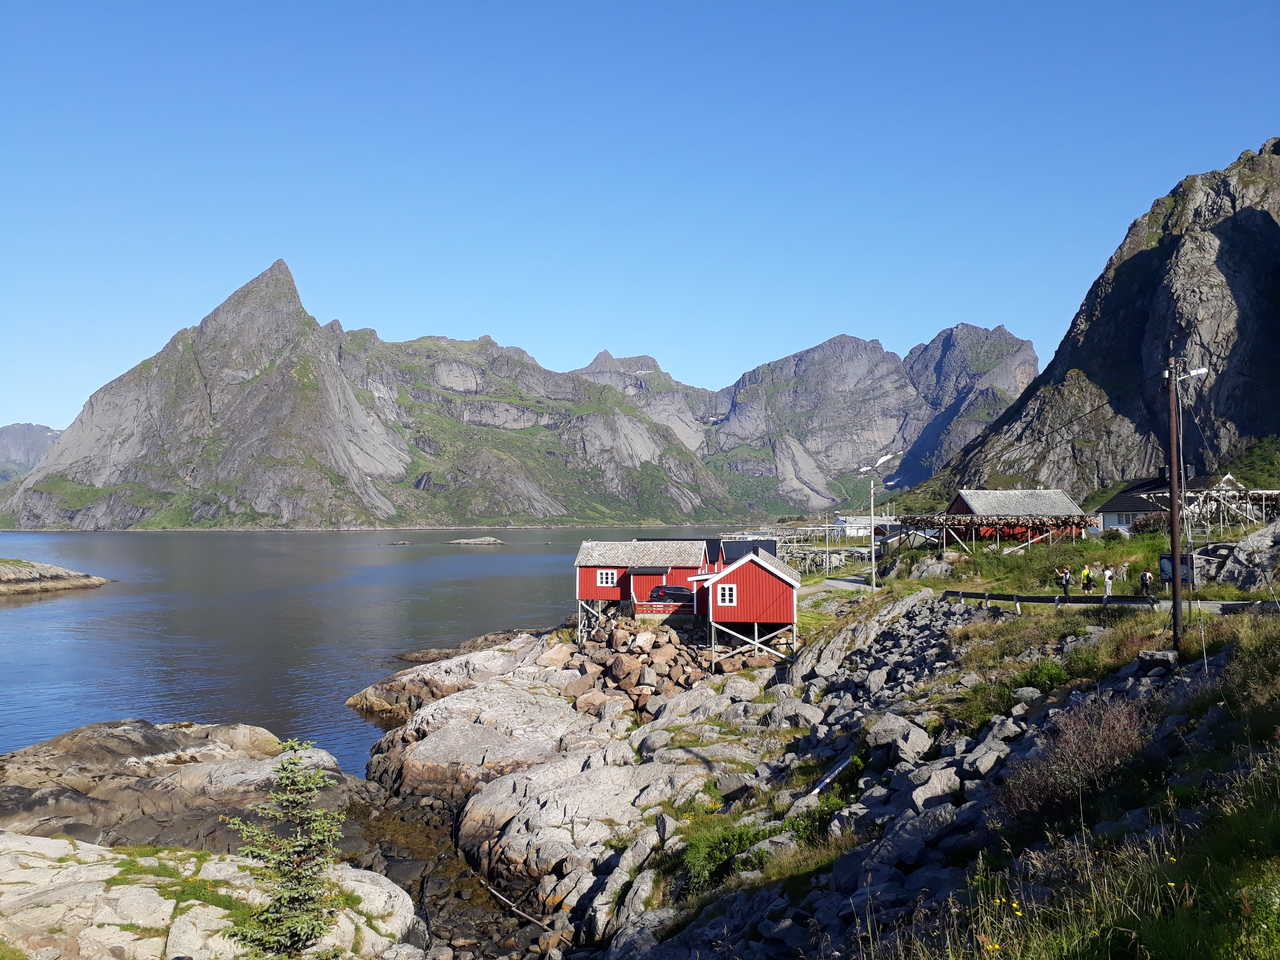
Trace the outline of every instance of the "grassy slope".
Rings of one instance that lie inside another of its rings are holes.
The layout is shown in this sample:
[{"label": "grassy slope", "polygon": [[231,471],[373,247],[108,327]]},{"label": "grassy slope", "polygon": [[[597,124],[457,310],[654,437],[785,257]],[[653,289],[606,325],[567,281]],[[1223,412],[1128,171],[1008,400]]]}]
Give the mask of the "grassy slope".
[{"label": "grassy slope", "polygon": [[[981,540],[977,554],[971,556],[949,547],[948,556],[957,554],[954,575],[943,580],[930,580],[923,584],[940,589],[1045,594],[1058,593],[1054,570],[1061,565],[1069,565],[1073,574],[1072,594],[1081,593],[1080,574],[1087,563],[1095,574],[1095,595],[1102,595],[1101,569],[1109,564],[1118,572],[1113,592],[1117,595],[1137,594],[1139,574],[1147,568],[1157,573],[1160,554],[1168,551],[1168,537],[1162,534],[1143,534],[1127,540],[1092,537],[1084,540],[1066,540],[1050,545],[1041,541],[1022,553],[1007,555],[995,550],[986,550]],[[1215,600],[1256,599],[1256,595],[1243,592],[1228,584],[1208,584],[1187,593],[1187,599]],[[902,567],[909,570],[914,560],[937,553],[932,548],[904,551]]]},{"label": "grassy slope", "polygon": [[[1071,834],[1084,822],[1114,819],[1140,805],[1165,810],[1206,802],[1209,818],[1200,831],[1158,842],[1125,844],[1096,838],[1087,850],[1049,845],[1042,855],[1071,869],[1077,882],[1053,881],[1052,896],[1042,899],[999,865],[1005,855],[998,849],[975,878],[967,905],[948,915],[936,938],[900,941],[893,947],[851,954],[869,960],[970,960],[1001,955],[1029,960],[1246,960],[1280,956],[1280,753],[1256,752],[1280,730],[1280,618],[1192,614],[1186,620],[1192,641],[1182,658],[1193,661],[1228,647],[1236,652],[1224,684],[1196,694],[1191,703],[1178,706],[1195,720],[1218,701],[1228,715],[1227,733],[1211,748],[1153,764],[1139,754],[1115,773],[1099,792],[1083,792],[1067,813],[1045,814],[1034,835],[1012,829],[1003,842],[1014,852],[1045,833]],[[957,636],[961,662],[937,683],[938,696],[925,691],[921,708],[976,731],[992,714],[1012,708],[1011,689],[1030,684],[1057,696],[1130,663],[1140,650],[1169,647],[1168,615],[1097,609],[1057,615],[1046,607],[1042,613],[971,625]],[[753,864],[763,875],[752,879],[738,877],[730,858],[759,838],[722,815],[700,814],[690,822],[688,837],[697,839],[681,862],[665,868],[701,878],[697,887],[720,882],[737,887],[778,881],[802,897],[815,873],[824,870],[855,838],[830,849],[820,841],[805,845],[796,855]],[[1162,547],[1159,536],[1125,542],[1095,542],[1001,559],[991,581],[1029,585],[1062,558],[1142,559]],[[1230,767],[1233,750],[1255,750],[1255,768],[1207,792],[1185,776]],[[844,617],[809,611],[805,634],[830,634],[882,605],[872,598]],[[1038,652],[1100,625],[1105,628],[1094,643],[1065,656],[1045,656]],[[962,674],[976,670],[984,681],[966,693],[942,692]],[[821,821],[857,793],[842,790],[812,816]],[[912,592],[921,585],[893,581],[884,598]],[[711,899],[705,894],[685,903],[691,915]],[[1173,708],[1157,706],[1149,722],[1158,725]],[[822,821],[803,828],[821,835]]]},{"label": "grassy slope", "polygon": [[[1026,879],[987,863],[973,879],[968,908],[947,918],[938,939],[906,939],[894,948],[868,952],[866,960],[969,960],[996,955],[1029,960],[1257,960],[1280,957],[1280,752],[1266,746],[1280,716],[1280,622],[1272,618],[1216,618],[1206,624],[1210,650],[1230,643],[1236,653],[1224,684],[1192,702],[1191,710],[1205,710],[1218,698],[1236,726],[1212,751],[1184,755],[1163,768],[1138,755],[1098,792],[1079,795],[1080,812],[1067,814],[1061,822],[1049,817],[1040,827],[1065,835],[1101,817],[1115,817],[1138,805],[1164,805],[1165,817],[1176,807],[1205,802],[1208,818],[1200,829],[1122,842],[1093,837],[1087,846],[1042,845],[1038,863],[1074,879],[1037,890]],[[1103,636],[1115,655],[1108,670],[1143,647],[1167,646],[1168,634],[1139,616]],[[1252,766],[1212,793],[1186,785],[1185,775],[1224,767],[1235,750],[1255,750]],[[1011,658],[1018,645],[1006,628],[1004,653]],[[1164,719],[1158,705],[1152,724]],[[1035,630],[1027,630],[1025,639],[1033,643]]]}]

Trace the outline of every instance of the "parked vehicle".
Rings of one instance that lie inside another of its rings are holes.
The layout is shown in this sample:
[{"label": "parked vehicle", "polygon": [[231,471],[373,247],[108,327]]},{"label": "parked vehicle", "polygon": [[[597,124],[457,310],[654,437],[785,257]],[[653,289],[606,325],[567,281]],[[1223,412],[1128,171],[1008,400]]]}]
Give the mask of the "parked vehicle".
[{"label": "parked vehicle", "polygon": [[676,585],[659,585],[652,588],[649,597],[649,602],[688,603],[693,603],[693,591],[687,587]]}]

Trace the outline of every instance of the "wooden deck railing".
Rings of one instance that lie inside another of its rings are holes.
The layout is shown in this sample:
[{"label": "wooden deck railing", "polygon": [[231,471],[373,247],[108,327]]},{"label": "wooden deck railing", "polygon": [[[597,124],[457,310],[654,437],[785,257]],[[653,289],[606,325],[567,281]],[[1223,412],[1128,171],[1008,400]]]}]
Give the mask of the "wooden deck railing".
[{"label": "wooden deck railing", "polygon": [[694,609],[692,602],[681,603],[675,602],[656,602],[650,601],[642,602],[636,601],[634,605],[634,614],[639,615],[693,615]]}]

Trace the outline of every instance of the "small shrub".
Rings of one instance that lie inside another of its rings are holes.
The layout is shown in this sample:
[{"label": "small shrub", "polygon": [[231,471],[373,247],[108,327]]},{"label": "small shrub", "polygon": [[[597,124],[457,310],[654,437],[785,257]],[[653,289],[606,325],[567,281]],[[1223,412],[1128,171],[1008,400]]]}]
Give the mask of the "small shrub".
[{"label": "small shrub", "polygon": [[775,823],[766,827],[731,825],[697,831],[687,838],[687,845],[681,854],[681,863],[685,876],[686,893],[697,894],[706,891],[726,879],[734,870],[734,857],[760,841],[781,832],[783,825]]},{"label": "small shrub", "polygon": [[1154,513],[1139,518],[1130,526],[1134,534],[1168,533],[1170,522],[1168,513]]},{"label": "small shrub", "polygon": [[1047,692],[1067,682],[1071,677],[1067,670],[1057,661],[1048,659],[1041,659],[1034,664],[1012,678],[1009,684],[1015,689],[1021,687],[1033,687],[1043,692]]},{"label": "small shrub", "polygon": [[979,684],[970,689],[959,704],[953,709],[953,715],[968,731],[976,730],[989,720],[993,715],[1006,713],[1013,707],[1012,688],[1005,683],[988,683]]},{"label": "small shrub", "polygon": [[799,843],[806,847],[814,847],[828,840],[828,829],[836,813],[843,807],[845,802],[837,791],[833,790],[823,795],[818,806],[785,820],[785,827],[792,832]]},{"label": "small shrub", "polygon": [[1053,740],[1040,755],[1015,764],[1009,773],[1001,802],[1004,811],[1014,817],[1057,809],[1083,794],[1093,795],[1107,785],[1115,774],[1130,763],[1146,745],[1150,737],[1150,719],[1146,708],[1138,703],[1122,700],[1091,700],[1062,714],[1056,721]]}]

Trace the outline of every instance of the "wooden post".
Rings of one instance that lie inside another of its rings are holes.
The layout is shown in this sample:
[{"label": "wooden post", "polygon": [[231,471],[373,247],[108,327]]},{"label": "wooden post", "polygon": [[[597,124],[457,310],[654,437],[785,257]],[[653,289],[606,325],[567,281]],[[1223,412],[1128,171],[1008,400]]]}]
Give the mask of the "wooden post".
[{"label": "wooden post", "polygon": [[1180,481],[1179,471],[1178,428],[1179,412],[1177,394],[1177,378],[1178,360],[1171,356],[1168,360],[1168,366],[1164,374],[1167,382],[1169,414],[1169,444],[1168,448],[1172,585],[1172,638],[1175,649],[1181,649],[1182,617]]}]

